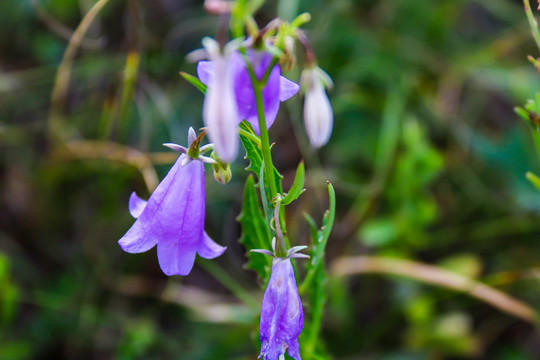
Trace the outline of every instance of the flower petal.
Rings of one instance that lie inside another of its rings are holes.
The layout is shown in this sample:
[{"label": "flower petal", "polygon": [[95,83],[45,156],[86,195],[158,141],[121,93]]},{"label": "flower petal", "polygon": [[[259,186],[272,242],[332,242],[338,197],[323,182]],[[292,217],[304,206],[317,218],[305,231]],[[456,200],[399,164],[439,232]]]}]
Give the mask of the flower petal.
[{"label": "flower petal", "polygon": [[288,355],[296,360],[301,360],[299,349],[299,343],[297,338],[290,341],[289,340],[288,347]]},{"label": "flower petal", "polygon": [[288,79],[283,76],[280,76],[280,83],[279,100],[282,102],[286,101],[298,92],[300,88],[298,84]]},{"label": "flower petal", "polygon": [[214,71],[214,66],[213,62],[209,61],[199,61],[197,65],[197,74],[201,82],[206,85],[209,85],[212,76]]},{"label": "flower petal", "polygon": [[[235,65],[232,69],[234,73],[234,84],[236,101],[240,120],[244,119],[250,123],[257,134],[260,134],[256,102],[255,96],[251,79],[244,60],[239,52],[236,52],[231,55],[231,63]],[[280,74],[280,70],[279,65],[275,65],[268,78],[265,86],[262,91],[263,103],[267,128],[273,124],[279,108]],[[247,55],[248,59],[252,65],[257,78],[262,79],[272,61],[272,55],[264,52],[257,52],[250,50]]]},{"label": "flower petal", "polygon": [[198,247],[197,252],[200,256],[206,259],[212,259],[217,257],[221,255],[227,248],[216,243],[210,238],[206,232],[204,232]]},{"label": "flower petal", "polygon": [[191,247],[179,246],[178,242],[165,241],[158,243],[158,258],[161,269],[167,276],[176,275],[187,275],[193,267],[195,259],[196,252],[195,248]]},{"label": "flower petal", "polygon": [[304,124],[312,147],[319,148],[327,143],[331,135],[333,126],[333,115],[332,108],[327,95],[321,82],[319,81],[314,81],[312,85],[306,93],[304,104]]},{"label": "flower petal", "polygon": [[261,351],[260,356],[267,360],[276,360],[288,349],[289,355],[297,360],[300,360],[298,344],[298,337],[303,327],[303,313],[301,301],[299,296],[293,269],[290,259],[276,258],[273,261],[271,276],[263,298],[263,302],[261,312],[260,329]]},{"label": "flower petal", "polygon": [[[160,266],[166,275],[187,275],[193,266],[196,251],[204,230],[205,202],[204,175],[204,166],[202,162],[194,160],[179,169],[174,181],[161,205],[154,232],[159,234],[158,249],[158,257]],[[186,155],[181,155],[177,162],[181,163]]]},{"label": "flower petal", "polygon": [[238,151],[238,131],[237,126],[239,119],[234,92],[233,73],[231,69],[231,62],[229,58],[220,56],[213,59],[213,64],[214,70],[207,89],[203,103],[203,119],[207,130],[209,141],[214,143],[216,155],[225,163],[232,162],[236,156]]},{"label": "flower petal", "polygon": [[[180,162],[184,155],[182,155],[177,160],[167,175],[154,191],[143,210],[139,214],[135,210],[135,215],[138,215],[136,221],[123,237],[118,242],[122,249],[129,253],[138,253],[147,251],[156,245],[161,235],[155,223],[159,221],[156,215],[161,208],[165,198],[180,169]],[[130,199],[130,213],[132,208],[136,210],[139,200],[133,199],[133,195]]]},{"label": "flower petal", "polygon": [[129,211],[132,216],[136,219],[139,217],[145,208],[148,202],[144,200],[137,196],[138,195],[134,192],[133,192],[130,197],[129,202]]}]

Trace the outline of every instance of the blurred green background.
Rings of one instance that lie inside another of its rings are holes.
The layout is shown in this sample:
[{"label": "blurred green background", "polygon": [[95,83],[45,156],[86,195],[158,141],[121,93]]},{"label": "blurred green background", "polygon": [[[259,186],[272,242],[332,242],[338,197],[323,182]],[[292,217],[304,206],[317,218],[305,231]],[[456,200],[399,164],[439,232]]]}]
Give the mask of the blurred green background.
[{"label": "blurred green background", "polygon": [[[309,242],[309,229],[302,215],[307,212],[319,220],[327,206],[326,179],[333,182],[338,197],[336,223],[328,244],[329,292],[320,345],[330,357],[340,359],[474,359],[531,360],[540,358],[540,334],[533,324],[459,292],[393,276],[368,273],[339,277],[330,265],[349,255],[382,256],[427,263],[482,282],[540,310],[540,195],[524,177],[526,171],[540,172],[529,129],[512,110],[540,90],[540,77],[525,56],[537,54],[520,0],[286,0],[266,2],[256,17],[262,26],[279,14],[289,19],[299,12],[310,11],[313,20],[305,26],[321,65],[336,82],[330,96],[335,115],[335,128],[329,144],[318,153],[310,149],[303,129],[300,96],[284,104],[270,133],[276,165],[290,185],[299,160],[306,158],[307,191],[287,212],[288,234],[300,244]],[[185,55],[201,46],[202,37],[215,35],[220,20],[204,12],[202,1],[168,0],[111,0],[101,10],[82,39],[73,63],[59,72],[72,74],[54,102],[50,103],[59,65],[71,35],[95,0],[1,0],[0,5],[0,359],[254,359],[258,355],[257,318],[262,292],[254,273],[242,269],[245,259],[238,222],[246,162],[240,158],[233,166],[234,179],[225,187],[215,182],[207,168],[207,232],[229,250],[216,261],[199,260],[189,277],[167,277],[160,272],[154,250],[133,256],[122,252],[116,242],[133,223],[126,207],[132,190],[147,198],[151,185],[164,176],[175,157],[160,146],[163,142],[185,143],[188,126],[201,127],[202,95],[178,75],[179,70],[195,74],[195,65],[186,61]],[[298,82],[298,67],[286,75]]]}]

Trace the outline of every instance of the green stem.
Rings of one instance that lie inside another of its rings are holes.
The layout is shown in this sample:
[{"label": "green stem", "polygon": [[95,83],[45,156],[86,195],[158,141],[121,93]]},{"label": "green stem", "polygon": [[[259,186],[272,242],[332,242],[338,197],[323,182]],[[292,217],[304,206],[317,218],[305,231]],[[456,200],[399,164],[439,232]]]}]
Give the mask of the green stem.
[{"label": "green stem", "polygon": [[260,132],[261,142],[261,150],[265,164],[265,171],[267,176],[270,199],[271,201],[277,194],[276,184],[275,181],[274,168],[271,155],[270,148],[268,131],[266,125],[263,100],[262,97],[262,87],[258,81],[254,79],[257,82],[253,82],[256,101]]},{"label": "green stem", "polygon": [[273,58],[263,77],[260,82],[263,88],[265,86],[272,71],[272,70],[277,63],[278,59],[277,57],[273,57]]},{"label": "green stem", "polygon": [[274,172],[274,168],[271,155],[270,148],[268,131],[267,131],[262,94],[262,90],[264,86],[263,82],[258,80],[253,68],[246,55],[245,56],[245,48],[243,54],[253,87],[255,96],[260,131],[261,145],[261,152],[262,152],[269,191],[269,197],[271,201],[277,194]]},{"label": "green stem", "polygon": [[251,140],[259,147],[261,146],[261,140],[256,136],[250,132],[247,131],[243,129],[239,128],[239,134],[248,138]]},{"label": "green stem", "polygon": [[540,158],[540,131],[533,129],[532,132],[532,134],[536,149],[539,160]]},{"label": "green stem", "polygon": [[523,0],[526,14],[528,19],[529,24],[531,28],[532,34],[534,38],[539,49],[540,49],[540,33],[535,19],[533,15],[529,0]]},{"label": "green stem", "polygon": [[258,301],[253,298],[236,280],[227,273],[218,265],[214,262],[208,261],[201,261],[197,263],[214,277],[234,295],[245,304],[252,309],[258,309],[259,305]]}]

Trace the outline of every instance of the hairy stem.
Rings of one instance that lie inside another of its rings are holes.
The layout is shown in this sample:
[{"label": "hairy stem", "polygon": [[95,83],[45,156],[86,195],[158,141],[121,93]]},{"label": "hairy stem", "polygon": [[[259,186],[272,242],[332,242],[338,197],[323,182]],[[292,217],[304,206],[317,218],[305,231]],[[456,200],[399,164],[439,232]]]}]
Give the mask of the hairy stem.
[{"label": "hairy stem", "polygon": [[528,19],[529,25],[530,25],[532,34],[539,49],[540,49],[540,34],[536,20],[533,15],[529,0],[523,0],[526,14]]}]

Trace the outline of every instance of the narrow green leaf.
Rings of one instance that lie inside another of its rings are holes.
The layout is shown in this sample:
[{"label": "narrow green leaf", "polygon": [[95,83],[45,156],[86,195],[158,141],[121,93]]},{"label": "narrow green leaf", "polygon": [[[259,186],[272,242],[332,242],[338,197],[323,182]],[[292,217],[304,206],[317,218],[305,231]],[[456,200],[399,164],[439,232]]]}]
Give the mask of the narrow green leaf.
[{"label": "narrow green leaf", "polygon": [[181,70],[180,74],[182,77],[194,86],[200,91],[204,94],[206,93],[207,86],[201,82],[198,78],[192,75],[182,71]]},{"label": "narrow green leaf", "polygon": [[[255,133],[252,127],[248,122],[244,120],[240,125],[241,132],[240,137],[242,143],[246,151],[246,158],[250,161],[249,166],[245,169],[253,172],[260,177],[263,160],[262,152],[259,146],[252,138],[259,138]],[[283,192],[282,191],[281,182],[282,176],[274,167],[274,171],[276,183],[276,187],[279,193]],[[268,199],[269,203],[272,199]],[[246,132],[250,135],[245,134]],[[267,183],[265,178],[265,183]]]},{"label": "narrow green leaf", "polygon": [[316,236],[312,240],[313,244],[311,254],[311,261],[307,271],[307,273],[302,284],[299,289],[301,294],[305,292],[310,286],[317,271],[317,269],[323,262],[325,247],[332,229],[335,216],[335,210],[336,206],[335,199],[335,192],[333,187],[330,182],[328,182],[329,202],[329,208],[323,217],[323,224],[320,230],[316,232]]},{"label": "narrow green leaf", "polygon": [[535,174],[531,172],[527,172],[526,174],[526,178],[536,187],[539,192],[540,190],[540,177],[536,176]]},{"label": "narrow green leaf", "polygon": [[514,110],[523,120],[532,125],[532,122],[529,116],[529,113],[524,109],[520,107],[515,107]]},{"label": "narrow green leaf", "polygon": [[257,136],[251,126],[248,122],[244,120],[240,123],[240,128],[251,135],[249,137],[241,133],[240,134],[240,138],[243,145],[246,151],[246,158],[250,161],[249,166],[245,169],[253,172],[258,176],[259,176],[263,159],[261,150],[257,145],[251,138],[251,136]]},{"label": "narrow green leaf", "polygon": [[302,160],[298,166],[293,184],[288,192],[281,202],[281,204],[286,205],[297,199],[304,191],[303,187],[304,185],[304,180],[305,170],[304,163]]},{"label": "narrow green leaf", "polygon": [[307,318],[305,329],[300,338],[301,345],[303,350],[303,355],[309,359],[331,359],[325,352],[321,339],[319,339],[320,330],[324,313],[324,308],[327,301],[327,276],[325,266],[319,266],[316,271],[315,278],[312,286],[310,286],[309,292],[310,306],[308,310],[310,315]]},{"label": "narrow green leaf", "polygon": [[244,192],[244,197],[242,211],[237,219],[241,223],[242,229],[242,235],[240,242],[246,247],[248,260],[246,267],[257,272],[261,279],[266,280],[269,273],[271,263],[271,259],[265,255],[249,252],[253,249],[271,249],[271,237],[264,217],[260,209],[253,176],[250,175],[246,181]]},{"label": "narrow green leaf", "polygon": [[317,238],[317,232],[319,231],[316,223],[312,217],[309,214],[305,213],[304,216],[310,228],[310,232],[311,238],[313,241]]}]

